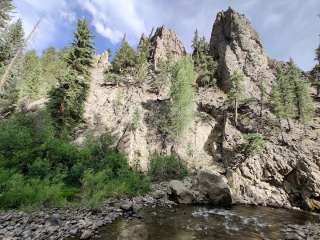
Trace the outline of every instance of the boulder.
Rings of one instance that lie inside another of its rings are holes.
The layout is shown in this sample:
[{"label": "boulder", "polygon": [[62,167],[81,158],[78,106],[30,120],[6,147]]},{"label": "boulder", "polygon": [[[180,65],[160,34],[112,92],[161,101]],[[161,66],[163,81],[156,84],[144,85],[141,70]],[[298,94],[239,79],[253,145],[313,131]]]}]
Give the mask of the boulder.
[{"label": "boulder", "polygon": [[191,190],[192,189],[187,188],[187,186],[181,181],[176,180],[172,180],[171,182],[170,180],[169,187],[170,197],[179,203],[184,204],[191,204],[194,200],[194,195]]},{"label": "boulder", "polygon": [[226,180],[225,177],[217,173],[213,173],[208,171],[200,171],[197,178],[198,180],[198,188],[201,193],[206,196],[207,196],[208,203],[217,206],[221,206],[228,207],[232,205],[232,199],[230,190]]}]

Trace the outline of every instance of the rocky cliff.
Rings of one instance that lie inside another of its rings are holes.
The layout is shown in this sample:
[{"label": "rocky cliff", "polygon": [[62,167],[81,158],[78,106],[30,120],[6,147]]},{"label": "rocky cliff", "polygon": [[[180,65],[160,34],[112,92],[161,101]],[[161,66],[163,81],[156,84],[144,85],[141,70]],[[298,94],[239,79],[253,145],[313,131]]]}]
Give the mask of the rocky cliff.
[{"label": "rocky cliff", "polygon": [[[146,171],[148,167],[150,156],[155,152],[170,154],[177,154],[187,165],[190,169],[196,171],[202,169],[212,172],[228,183],[232,197],[234,203],[244,203],[265,205],[279,207],[302,207],[308,209],[315,210],[320,208],[320,143],[319,138],[320,120],[318,115],[313,120],[306,128],[295,122],[291,121],[292,131],[287,130],[284,134],[285,142],[281,140],[276,118],[269,110],[267,105],[261,117],[257,101],[241,104],[239,108],[239,123],[237,127],[233,124],[232,111],[226,103],[226,93],[230,87],[229,77],[233,70],[242,69],[246,77],[245,84],[247,98],[258,98],[260,93],[260,86],[263,82],[269,93],[271,84],[275,77],[271,64],[264,50],[258,35],[244,15],[240,14],[231,9],[218,13],[213,27],[210,44],[210,53],[218,63],[217,75],[219,88],[196,87],[195,110],[195,116],[190,127],[178,142],[167,142],[157,129],[156,123],[162,116],[161,111],[169,97],[168,92],[164,92],[160,97],[158,92],[152,91],[157,74],[150,72],[147,79],[143,80],[141,85],[129,84],[133,81],[127,77],[126,84],[114,85],[106,85],[103,77],[104,67],[98,64],[92,71],[92,78],[90,94],[86,106],[85,118],[87,125],[85,133],[101,134],[107,131],[112,133],[116,139],[116,146],[127,154],[131,165]],[[151,39],[152,48],[151,58],[156,67],[160,61],[164,61],[171,57],[175,60],[186,54],[184,47],[173,31],[160,27]],[[245,142],[244,134],[260,132],[264,136],[265,148],[261,153],[249,155],[242,150]],[[317,103],[317,114],[319,113],[319,104]],[[286,130],[286,125],[281,126]]]},{"label": "rocky cliff", "polygon": [[151,45],[151,54],[150,58],[154,65],[154,67],[156,70],[159,64],[159,63],[169,61],[175,61],[181,57],[186,55],[186,51],[185,48],[182,43],[178,38],[175,32],[169,29],[164,26],[160,26],[162,27],[157,28],[154,34],[150,39]]},{"label": "rocky cliff", "polygon": [[210,43],[210,53],[218,63],[218,69],[217,73],[220,87],[226,91],[231,88],[230,77],[231,73],[236,69],[241,69],[246,76],[245,87],[247,95],[256,97],[260,90],[259,86],[263,80],[267,88],[269,91],[274,76],[269,68],[268,59],[262,45],[259,35],[252,27],[248,19],[243,15],[230,8],[227,11],[219,12],[214,23]]}]

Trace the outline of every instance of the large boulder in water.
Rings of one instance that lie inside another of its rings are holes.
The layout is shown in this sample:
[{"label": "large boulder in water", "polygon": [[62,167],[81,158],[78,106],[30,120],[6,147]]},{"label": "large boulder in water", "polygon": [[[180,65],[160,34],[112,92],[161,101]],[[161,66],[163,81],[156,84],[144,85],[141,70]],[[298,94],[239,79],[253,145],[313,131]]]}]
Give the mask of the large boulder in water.
[{"label": "large boulder in water", "polygon": [[217,206],[223,206],[227,207],[232,205],[232,199],[230,190],[225,177],[217,173],[213,173],[209,171],[200,171],[197,176],[198,184],[199,191],[207,198],[209,204],[211,204]]}]

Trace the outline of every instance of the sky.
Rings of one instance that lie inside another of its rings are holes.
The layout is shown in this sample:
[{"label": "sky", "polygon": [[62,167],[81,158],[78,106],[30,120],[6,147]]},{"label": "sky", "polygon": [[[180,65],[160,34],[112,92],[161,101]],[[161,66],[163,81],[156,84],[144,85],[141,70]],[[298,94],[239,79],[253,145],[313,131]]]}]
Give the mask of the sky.
[{"label": "sky", "polygon": [[209,40],[213,23],[218,12],[226,9],[230,6],[234,9],[246,15],[260,36],[267,53],[271,58],[287,61],[291,57],[303,70],[310,70],[314,65],[314,49],[320,44],[320,20],[318,16],[320,12],[320,0],[12,0],[17,8],[15,15],[23,20],[24,27],[26,34],[30,32],[34,24],[41,18],[42,20],[39,28],[29,43],[29,47],[37,50],[39,54],[45,49],[49,47],[61,48],[70,45],[75,27],[77,18],[85,17],[89,20],[94,39],[97,52],[101,53],[109,47],[114,52],[125,33],[131,46],[136,46],[142,33],[149,34],[153,27],[165,25],[175,31],[184,44],[188,51],[191,51],[191,42],[195,29]]}]

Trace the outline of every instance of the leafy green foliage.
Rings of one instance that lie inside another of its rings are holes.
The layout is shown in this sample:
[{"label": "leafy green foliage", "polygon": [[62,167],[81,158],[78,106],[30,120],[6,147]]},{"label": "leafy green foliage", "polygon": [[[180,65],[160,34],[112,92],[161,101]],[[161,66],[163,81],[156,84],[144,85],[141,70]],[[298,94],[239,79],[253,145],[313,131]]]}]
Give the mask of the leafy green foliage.
[{"label": "leafy green foliage", "polygon": [[272,89],[271,101],[273,106],[273,109],[275,114],[279,119],[283,118],[285,119],[290,118],[294,116],[294,97],[292,89],[292,87],[289,82],[287,76],[283,70],[279,68],[278,67],[276,80],[275,82]]},{"label": "leafy green foliage", "polygon": [[42,72],[41,69],[40,60],[34,50],[27,52],[23,60],[23,68],[22,72],[24,81],[23,88],[20,93],[20,97],[29,100],[34,100],[38,97],[40,92],[41,76]]},{"label": "leafy green foliage", "polygon": [[265,148],[265,141],[262,135],[257,133],[253,133],[249,134],[243,135],[246,142],[243,146],[243,150],[246,155],[251,156],[249,155],[260,154]]},{"label": "leafy green foliage", "polygon": [[2,29],[6,27],[7,23],[11,18],[10,14],[14,8],[12,2],[12,0],[1,0],[0,3],[0,29]]},{"label": "leafy green foliage", "polygon": [[302,123],[306,123],[312,116],[314,111],[314,107],[313,102],[310,91],[309,83],[301,77],[301,72],[295,65],[292,60],[289,64],[289,68],[285,71],[285,70],[279,68],[276,81],[273,86],[271,100],[273,107],[274,112],[279,119],[287,119],[295,117],[299,118]]},{"label": "leafy green foliage", "polygon": [[85,204],[92,208],[98,207],[106,198],[111,197],[124,196],[122,195],[134,196],[134,195],[147,193],[150,189],[150,183],[149,179],[142,174],[131,171],[122,171],[120,175],[114,178],[112,173],[109,169],[105,169],[95,173],[92,170],[86,171],[82,179],[82,184],[83,200]]},{"label": "leafy green foliage", "polygon": [[59,86],[50,92],[50,97],[49,108],[51,112],[51,115],[55,121],[57,129],[59,133],[71,132],[80,123],[81,123],[84,110],[84,105],[88,92],[90,84],[89,80],[93,57],[94,49],[92,45],[92,37],[90,33],[88,24],[85,19],[78,19],[77,29],[74,35],[74,40],[67,59],[67,64],[69,69],[62,78],[59,79]]},{"label": "leafy green foliage", "polygon": [[116,53],[113,59],[112,64],[112,72],[115,73],[119,74],[132,73],[137,63],[137,56],[135,50],[130,46],[125,37],[122,40],[121,44]]},{"label": "leafy green foliage", "polygon": [[206,37],[203,37],[199,38],[199,35],[197,30],[196,29],[192,43],[193,52],[192,54],[192,58],[194,62],[195,71],[200,74],[200,80],[199,84],[202,86],[207,87],[211,87],[215,85],[216,84],[216,80],[214,79],[215,73],[217,67],[217,63],[214,61],[212,56],[210,56],[209,51],[209,45],[205,38]]},{"label": "leafy green foliage", "polygon": [[[24,42],[22,23],[20,19],[9,26],[4,32],[0,33],[1,40],[0,43],[0,77],[4,74],[6,68],[20,47],[21,48],[23,46]],[[7,108],[15,104],[18,98],[18,93],[17,86],[22,79],[21,72],[21,59],[18,59],[16,63],[11,70],[8,76],[5,84],[0,92],[0,108]]]},{"label": "leafy green foliage", "polygon": [[287,75],[289,83],[290,83],[293,93],[293,102],[297,111],[297,116],[303,124],[310,120],[314,112],[314,106],[312,98],[310,92],[310,87],[308,82],[302,78],[301,73],[301,72],[295,65],[293,61],[289,62],[289,67]]},{"label": "leafy green foliage", "polygon": [[183,164],[177,157],[173,156],[168,156],[158,155],[156,154],[151,158],[150,163],[149,170],[148,172],[153,181],[161,181],[171,179],[180,179],[188,175],[188,173],[187,169]]},{"label": "leafy green foliage", "polygon": [[193,116],[193,100],[194,96],[193,83],[195,79],[195,75],[193,63],[191,57],[184,57],[175,64],[172,69],[172,85],[170,91],[171,102],[170,107],[171,134],[173,138],[179,137],[189,125],[192,120]]},{"label": "leafy green foliage", "polygon": [[85,77],[90,77],[90,69],[92,66],[93,56],[95,51],[94,48],[92,38],[93,38],[90,32],[89,25],[86,19],[79,19],[77,23],[77,29],[74,34],[74,38],[71,49],[68,56],[67,61],[68,65],[79,74]]},{"label": "leafy green foliage", "polygon": [[18,114],[0,123],[0,208],[17,208],[25,206],[59,206],[66,203],[76,192],[82,198],[84,203],[89,203],[92,195],[92,201],[99,202],[106,197],[124,195],[130,195],[141,194],[149,190],[149,180],[145,176],[130,169],[126,157],[111,148],[112,140],[109,136],[105,135],[96,140],[90,140],[80,148],[70,143],[66,140],[55,137],[55,131],[49,115],[45,111],[37,114]]}]

